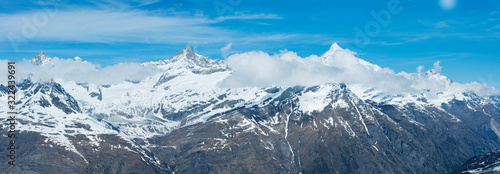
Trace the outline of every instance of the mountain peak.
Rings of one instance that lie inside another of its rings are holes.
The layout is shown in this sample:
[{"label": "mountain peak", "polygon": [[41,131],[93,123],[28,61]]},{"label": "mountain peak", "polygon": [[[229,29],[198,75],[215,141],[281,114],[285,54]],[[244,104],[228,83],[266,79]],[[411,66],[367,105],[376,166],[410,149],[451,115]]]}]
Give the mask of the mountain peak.
[{"label": "mountain peak", "polygon": [[188,45],[189,46],[187,46],[177,53],[177,55],[173,57],[180,56],[182,56],[188,58],[195,57],[196,55],[196,54],[192,48],[192,47]]},{"label": "mountain peak", "polygon": [[77,55],[74,59],[73,57],[73,61],[78,62],[85,62],[83,59],[78,56]]},{"label": "mountain peak", "polygon": [[343,50],[337,43],[333,43],[335,44],[332,44],[329,50],[330,51]]},{"label": "mountain peak", "polygon": [[194,52],[191,46],[187,45],[183,50],[185,50],[187,52]]},{"label": "mountain peak", "polygon": [[180,51],[175,55],[166,60],[161,61],[159,64],[161,65],[165,65],[183,67],[187,68],[191,70],[195,73],[208,74],[215,72],[223,71],[228,70],[227,65],[224,60],[212,60],[209,58],[195,53],[195,52],[190,46],[186,46],[185,48]]},{"label": "mountain peak", "polygon": [[174,56],[169,59],[168,60],[172,62],[176,61],[180,61],[191,62],[196,64],[201,63],[208,63],[209,59],[203,56],[199,55],[195,53],[191,46],[186,46],[185,48],[180,51]]},{"label": "mountain peak", "polygon": [[339,52],[344,51],[344,49],[340,47],[337,43],[333,43],[335,44],[332,44],[327,52],[326,52],[322,55],[319,57],[330,57]]},{"label": "mountain peak", "polygon": [[37,55],[30,60],[30,62],[34,64],[35,65],[39,65],[43,64],[51,59],[51,58],[46,55],[43,51],[40,51]]}]

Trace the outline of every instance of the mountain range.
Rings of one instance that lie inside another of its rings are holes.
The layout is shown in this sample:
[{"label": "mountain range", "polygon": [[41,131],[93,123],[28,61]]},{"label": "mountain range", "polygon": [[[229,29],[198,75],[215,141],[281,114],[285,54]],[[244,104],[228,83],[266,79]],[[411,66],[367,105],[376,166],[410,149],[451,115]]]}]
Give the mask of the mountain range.
[{"label": "mountain range", "polygon": [[[60,79],[40,80],[33,74],[17,81],[16,104],[17,111],[16,144],[18,148],[16,166],[0,165],[1,173],[448,173],[459,167],[471,157],[495,150],[500,146],[500,96],[479,94],[465,88],[437,91],[425,88],[410,92],[389,92],[380,88],[332,81],[313,85],[282,85],[235,87],[221,86],[222,82],[235,73],[226,59],[211,59],[196,53],[188,46],[175,55],[165,60],[145,62],[140,66],[157,69],[151,74],[141,79],[133,78],[110,84]],[[380,72],[383,68],[358,58],[346,60],[338,57],[351,52],[335,44],[316,60],[326,66],[338,66],[353,61],[367,71]],[[458,84],[442,75],[436,68],[425,72],[401,74],[401,78],[417,81],[430,80],[450,86]],[[52,58],[41,52],[28,62],[36,68],[55,66]],[[3,82],[0,86],[0,98],[6,98],[8,89]],[[0,119],[2,132],[8,129],[7,116]],[[84,65],[90,63],[78,57],[71,62]],[[6,114],[6,100],[2,100],[0,113]],[[0,146],[7,147],[8,138],[1,138]],[[0,148],[0,153],[7,154],[7,148]]]}]

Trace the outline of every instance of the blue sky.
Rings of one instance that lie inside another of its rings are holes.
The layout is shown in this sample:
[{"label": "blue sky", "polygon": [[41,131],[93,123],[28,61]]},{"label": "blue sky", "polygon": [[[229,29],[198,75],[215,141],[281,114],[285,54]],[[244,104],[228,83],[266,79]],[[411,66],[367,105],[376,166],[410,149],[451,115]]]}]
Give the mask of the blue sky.
[{"label": "blue sky", "polygon": [[0,2],[0,59],[8,59],[18,61],[31,58],[43,49],[50,57],[71,58],[79,56],[88,61],[105,66],[123,62],[142,62],[169,58],[187,45],[191,45],[198,53],[215,59],[236,53],[258,50],[275,53],[285,49],[296,52],[303,58],[312,54],[321,55],[336,41],[341,47],[356,51],[359,57],[382,67],[389,67],[397,71],[415,72],[418,65],[424,65],[426,70],[432,67],[433,62],[440,60],[443,67],[442,73],[451,79],[463,83],[476,81],[500,88],[500,1],[492,0],[477,1],[465,0],[393,0],[371,1],[366,0],[336,1],[285,1],[235,0],[182,1],[178,0],[121,1],[109,0],[87,0],[79,1],[61,0],[41,1],[7,0]]}]

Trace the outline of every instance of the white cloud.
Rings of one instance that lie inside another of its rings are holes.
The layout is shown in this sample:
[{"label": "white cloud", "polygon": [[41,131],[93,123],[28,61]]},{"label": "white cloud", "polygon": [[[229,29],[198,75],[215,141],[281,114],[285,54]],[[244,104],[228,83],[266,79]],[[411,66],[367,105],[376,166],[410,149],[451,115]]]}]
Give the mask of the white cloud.
[{"label": "white cloud", "polygon": [[438,71],[436,72],[441,72],[442,68],[440,65],[440,61],[439,60],[437,61],[433,64],[434,70]]},{"label": "white cloud", "polygon": [[[51,79],[64,81],[87,82],[100,85],[113,84],[117,84],[127,80],[132,81],[141,81],[160,71],[153,66],[146,66],[136,63],[120,63],[115,65],[102,68],[89,62],[78,62],[71,59],[62,59],[55,57],[50,60],[47,65],[40,66],[34,65],[28,61],[16,62],[16,77],[18,80],[27,78],[28,76],[35,81],[50,81]],[[5,70],[0,80],[5,81],[7,76],[5,67],[1,67],[0,70]],[[6,60],[2,60],[0,63],[7,65]]]},{"label": "white cloud", "polygon": [[[345,83],[349,86],[360,86],[364,88],[374,88],[391,94],[402,93],[416,93],[425,92],[431,97],[441,92],[452,94],[468,91],[472,91],[479,95],[500,95],[500,90],[475,82],[464,84],[453,82],[440,74],[441,68],[440,61],[434,62],[434,69],[422,73],[423,66],[417,67],[417,72],[411,73],[402,72],[396,73],[391,69],[377,66],[356,57],[356,53],[347,49],[343,49],[334,44],[331,49],[321,56],[312,55],[303,59],[294,52],[285,50],[273,55],[260,51],[255,51],[230,55],[227,60],[228,65],[233,71],[231,75],[219,83],[220,87],[236,88],[241,87],[264,87],[277,85],[282,86],[292,86],[299,85],[306,86],[319,85],[327,83]],[[77,62],[70,59],[62,59],[55,57],[45,66],[36,66],[26,61],[16,63],[18,71],[16,73],[17,79],[27,78],[31,73],[36,74],[30,78],[36,81],[47,81],[51,79],[66,81],[87,82],[101,85],[108,84],[117,84],[126,80],[135,81],[143,80],[161,71],[150,65],[143,65],[135,63],[123,63],[102,68],[89,62]],[[6,67],[0,67],[0,81],[6,81],[7,74]],[[1,60],[0,64],[7,64],[5,60]],[[225,47],[230,48],[231,43]]]},{"label": "white cloud", "polygon": [[[145,39],[156,40],[160,42],[179,43],[183,43],[196,40],[202,42],[219,42],[228,38],[233,33],[208,25],[213,22],[206,18],[181,17],[177,16],[157,16],[141,11],[127,11],[127,12],[107,10],[80,10],[77,9],[69,11],[61,11],[53,16],[47,15],[47,18],[37,18],[42,22],[33,22],[36,15],[44,16],[44,12],[15,14],[0,14],[0,20],[4,22],[0,24],[2,36],[12,32],[31,40],[74,41],[89,42],[145,42]],[[157,40],[159,35],[162,40]]]},{"label": "white cloud", "polygon": [[417,67],[417,72],[420,73],[421,73],[421,72],[425,67],[422,65],[421,65]]},{"label": "white cloud", "polygon": [[446,28],[451,26],[447,23],[448,22],[443,21],[441,21],[436,23],[433,25],[437,28]]},{"label": "white cloud", "polygon": [[240,19],[248,20],[265,19],[281,19],[283,18],[275,14],[266,14],[262,13],[260,14],[241,14],[230,16],[223,16],[216,18],[216,21],[234,20],[242,20]]},{"label": "white cloud", "polygon": [[195,43],[225,43],[238,41],[243,42],[258,42],[263,40],[267,37],[294,38],[285,34],[246,34],[237,30],[231,30],[215,25],[216,24],[225,20],[240,19],[276,19],[280,17],[272,14],[238,15],[212,19],[202,16],[195,16],[176,14],[167,15],[161,13],[146,11],[129,9],[125,10],[118,10],[105,7],[101,10],[80,8],[48,11],[46,9],[34,11],[27,11],[20,13],[10,14],[0,13],[0,35],[8,37],[0,37],[0,42],[53,41],[72,41],[92,43],[117,43],[115,42],[138,43],[176,44]]},{"label": "white cloud", "polygon": [[140,3],[139,6],[143,6],[153,4],[158,2],[161,0],[132,0],[135,2]]},{"label": "white cloud", "polygon": [[[246,52],[248,53],[237,54],[230,56],[227,61],[229,66],[234,70],[233,74],[222,82],[220,86],[231,87],[262,86],[281,85],[288,85],[322,83],[324,78],[328,78],[330,73],[335,74],[336,69],[321,69],[320,62],[311,57],[302,59],[292,52],[283,52],[278,55],[272,55],[262,52]],[[313,77],[304,82],[303,77]]]},{"label": "white cloud", "polygon": [[480,95],[487,95],[500,94],[500,90],[476,82],[465,84],[461,84],[448,80],[446,77],[439,74],[442,68],[439,61],[434,63],[434,70],[426,72],[421,72],[424,67],[419,65],[416,73],[408,73],[404,72],[396,73],[391,69],[387,68],[381,68],[356,57],[354,52],[352,52],[347,49],[335,48],[335,44],[328,52],[319,57],[314,55],[304,58],[297,56],[296,52],[282,51],[281,53],[272,55],[262,52],[248,52],[229,56],[227,60],[230,68],[234,71],[232,75],[222,81],[219,85],[222,87],[261,87],[277,85],[286,86],[290,86],[301,85],[306,86],[317,85],[327,83],[345,83],[348,85],[357,85],[367,88],[373,88],[390,93],[410,93],[428,91],[434,94],[445,91],[452,92],[458,92],[473,91]]},{"label": "white cloud", "polygon": [[231,48],[232,47],[232,43],[227,43],[225,47],[221,48],[221,56],[222,58],[226,58],[227,57],[229,53],[228,52]]},{"label": "white cloud", "polygon": [[337,50],[331,56],[321,57],[314,55],[304,58],[299,57],[295,52],[283,51],[278,54],[272,55],[262,52],[250,52],[232,55],[228,59],[228,66],[235,72],[221,83],[221,87],[240,87],[253,86],[260,87],[276,85],[292,86],[297,85],[302,85],[306,86],[322,84],[332,82],[340,82],[352,84],[362,83],[371,85],[379,88],[385,87],[392,90],[400,90],[411,85],[407,83],[393,83],[404,79],[400,76],[396,76],[392,70],[386,68],[382,69],[377,66],[366,65],[367,62],[362,63],[354,56],[353,52],[346,50]]}]

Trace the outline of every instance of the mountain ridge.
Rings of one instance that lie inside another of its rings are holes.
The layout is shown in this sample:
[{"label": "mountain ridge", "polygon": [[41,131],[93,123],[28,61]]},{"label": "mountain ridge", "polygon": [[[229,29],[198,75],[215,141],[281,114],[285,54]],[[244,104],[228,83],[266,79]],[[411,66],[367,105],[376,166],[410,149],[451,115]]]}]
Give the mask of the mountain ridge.
[{"label": "mountain ridge", "polygon": [[[158,73],[137,82],[125,81],[118,84],[102,85],[54,79],[50,82],[26,81],[19,83],[19,132],[34,139],[32,145],[26,145],[27,150],[45,148],[54,153],[53,159],[43,159],[40,163],[30,164],[38,156],[46,156],[45,151],[30,151],[19,157],[23,168],[0,168],[6,172],[42,170],[48,172],[47,162],[56,164],[53,170],[65,173],[88,171],[105,173],[123,171],[132,172],[141,169],[150,173],[281,173],[383,173],[440,173],[449,172],[471,157],[500,147],[500,125],[495,121],[500,119],[500,100],[461,91],[434,104],[426,93],[387,95],[377,90],[343,83],[328,83],[306,86],[302,85],[234,88],[221,88],[218,83],[232,74],[232,70],[223,62],[209,59],[196,54],[190,47],[186,47],[177,54],[166,60],[140,64],[144,66],[154,65],[161,69]],[[107,151],[124,155],[109,159],[114,163],[105,165],[99,157],[112,157]],[[331,45],[336,53],[347,54],[339,46]],[[0,85],[0,98],[6,95],[6,86]],[[361,67],[367,66],[371,71],[379,71],[371,65],[361,63]],[[71,163],[63,162],[64,155],[69,156]],[[139,166],[127,165],[128,160]],[[355,62],[363,59],[350,58]],[[6,129],[6,125],[1,123],[2,129]],[[4,124],[6,119],[0,118]]]}]

